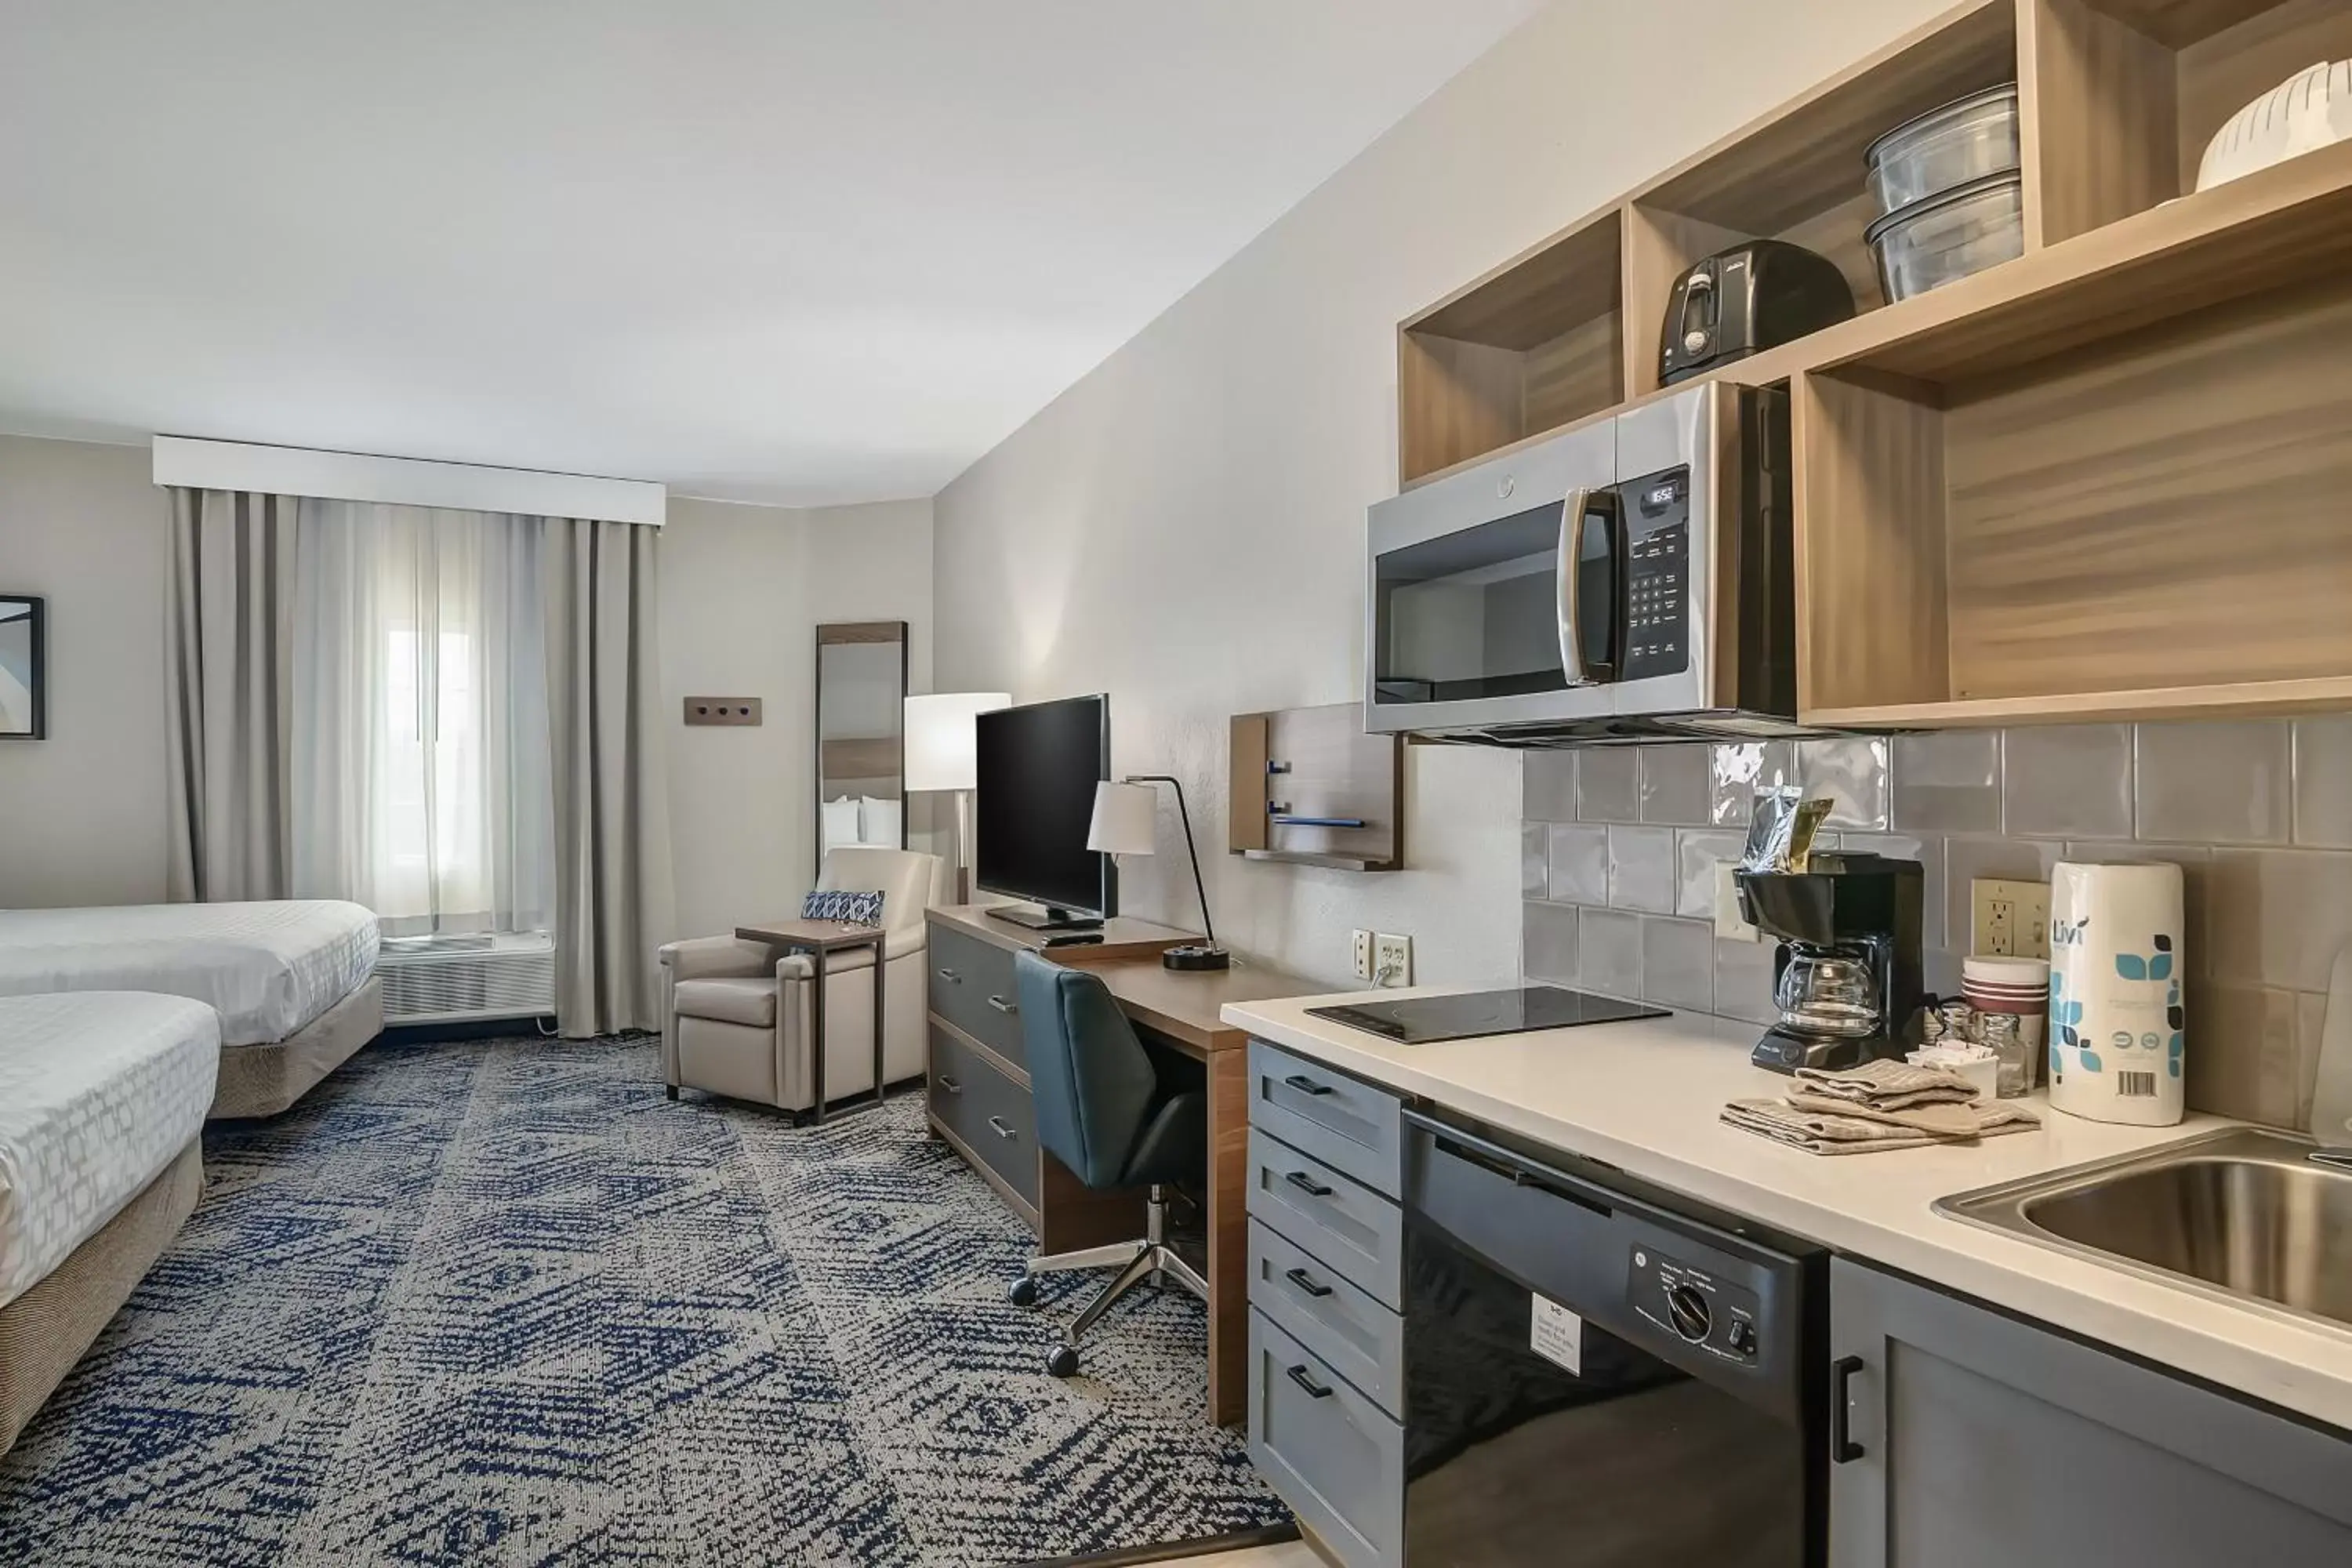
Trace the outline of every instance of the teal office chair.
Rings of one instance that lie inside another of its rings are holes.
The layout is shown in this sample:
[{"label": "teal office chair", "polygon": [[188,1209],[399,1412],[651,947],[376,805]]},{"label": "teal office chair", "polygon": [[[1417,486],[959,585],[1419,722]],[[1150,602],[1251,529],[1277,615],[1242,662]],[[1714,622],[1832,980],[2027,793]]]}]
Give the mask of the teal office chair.
[{"label": "teal office chair", "polygon": [[1171,1279],[1205,1301],[1207,1282],[1166,1243],[1169,1185],[1202,1183],[1206,1168],[1206,1093],[1199,1089],[1172,1089],[1098,976],[1021,952],[1015,958],[1018,1000],[1040,1143],[1089,1188],[1149,1187],[1145,1238],[1085,1251],[1032,1258],[1010,1292],[1013,1301],[1025,1308],[1036,1300],[1036,1276],[1048,1272],[1116,1266],[1120,1271],[1076,1318],[1047,1359],[1048,1372],[1064,1378],[1078,1371],[1077,1342],[1114,1302],[1149,1278],[1161,1285]]}]

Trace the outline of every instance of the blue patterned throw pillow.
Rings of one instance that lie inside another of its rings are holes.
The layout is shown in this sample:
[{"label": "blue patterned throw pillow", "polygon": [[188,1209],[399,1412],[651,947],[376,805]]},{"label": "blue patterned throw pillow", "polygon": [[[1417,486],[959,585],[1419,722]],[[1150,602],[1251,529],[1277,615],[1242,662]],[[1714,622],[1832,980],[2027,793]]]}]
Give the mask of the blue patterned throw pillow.
[{"label": "blue patterned throw pillow", "polygon": [[802,914],[803,920],[832,921],[877,928],[882,922],[884,894],[880,891],[811,891],[804,899]]}]

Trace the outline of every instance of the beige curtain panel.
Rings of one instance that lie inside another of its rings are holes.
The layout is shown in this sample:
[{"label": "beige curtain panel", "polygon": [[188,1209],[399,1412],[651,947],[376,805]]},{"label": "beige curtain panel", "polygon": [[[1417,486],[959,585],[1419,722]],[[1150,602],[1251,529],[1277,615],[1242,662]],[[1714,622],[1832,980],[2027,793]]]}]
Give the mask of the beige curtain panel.
[{"label": "beige curtain panel", "polygon": [[170,594],[167,605],[167,782],[171,843],[167,893],[174,902],[280,899],[291,896],[290,751],[297,501],[285,496],[173,489],[172,498]]},{"label": "beige curtain panel", "polygon": [[661,1026],[654,954],[671,933],[674,908],[658,658],[656,527],[551,517],[543,521],[542,556],[555,821],[557,1008],[560,1032],[573,1037]]}]

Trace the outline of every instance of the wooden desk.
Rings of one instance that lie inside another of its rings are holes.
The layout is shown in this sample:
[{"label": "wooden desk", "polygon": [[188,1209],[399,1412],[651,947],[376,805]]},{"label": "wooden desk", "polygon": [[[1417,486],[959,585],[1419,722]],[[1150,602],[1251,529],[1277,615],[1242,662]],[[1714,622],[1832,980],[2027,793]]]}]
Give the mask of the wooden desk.
[{"label": "wooden desk", "polygon": [[[1026,1095],[1028,1072],[1005,1048],[1013,1037],[1001,1024],[992,1042],[941,1009],[955,1006],[970,1020],[989,1021],[953,994],[975,977],[943,981],[940,971],[959,969],[959,962],[937,963],[940,952],[971,954],[974,941],[1006,955],[1028,950],[1099,975],[1131,1021],[1205,1065],[1209,1100],[1207,1222],[1210,1420],[1221,1426],[1242,1420],[1246,1404],[1247,1143],[1246,1035],[1221,1021],[1225,1004],[1318,994],[1328,988],[1280,970],[1239,960],[1226,972],[1181,973],[1164,969],[1157,955],[1165,947],[1198,940],[1193,934],[1125,918],[1107,922],[1102,945],[1044,949],[1042,934],[989,919],[972,905],[929,910],[934,961],[932,1028],[935,1084],[942,1035],[949,1049],[979,1054]],[[981,1156],[935,1103],[930,1124],[1027,1218],[1048,1251],[1071,1251],[1141,1237],[1140,1205],[1130,1196],[1107,1206],[1049,1154],[1038,1151],[1039,1177],[1034,1202],[1008,1188],[998,1165]]]}]

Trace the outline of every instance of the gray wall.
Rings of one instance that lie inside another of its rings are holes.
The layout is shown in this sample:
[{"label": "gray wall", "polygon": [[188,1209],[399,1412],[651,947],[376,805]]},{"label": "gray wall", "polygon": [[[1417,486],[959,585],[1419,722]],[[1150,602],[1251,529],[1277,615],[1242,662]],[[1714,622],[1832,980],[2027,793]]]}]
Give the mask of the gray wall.
[{"label": "gray wall", "polygon": [[163,769],[163,614],[168,558],[168,507],[144,448],[0,437],[0,591],[47,598],[48,739],[0,742],[0,908],[149,902],[163,899],[167,858]]},{"label": "gray wall", "polygon": [[2352,923],[2352,717],[2299,721],[2066,727],[1757,745],[1683,745],[1528,754],[1522,829],[1523,973],[1692,1010],[1769,1022],[1769,944],[1717,941],[1710,921],[1715,859],[1738,858],[1755,783],[1800,782],[1836,801],[1830,825],[1842,846],[1918,859],[1927,867],[1929,987],[1955,992],[1970,928],[1969,881],[1984,876],[2045,880],[2057,859],[2164,859],[2184,866],[2189,915],[2189,1103],[2196,1108],[2292,1127],[2307,1122],[2328,970]]}]

